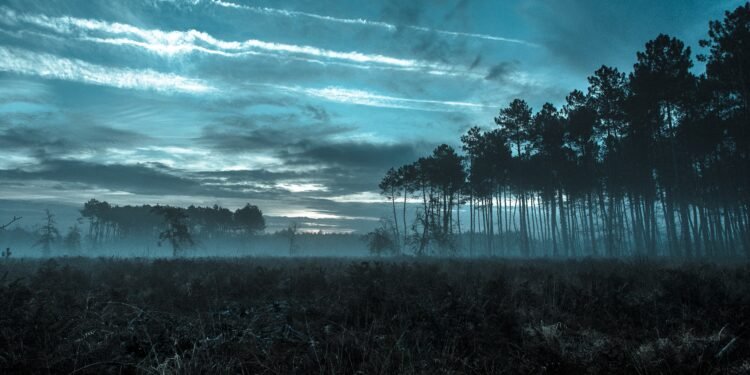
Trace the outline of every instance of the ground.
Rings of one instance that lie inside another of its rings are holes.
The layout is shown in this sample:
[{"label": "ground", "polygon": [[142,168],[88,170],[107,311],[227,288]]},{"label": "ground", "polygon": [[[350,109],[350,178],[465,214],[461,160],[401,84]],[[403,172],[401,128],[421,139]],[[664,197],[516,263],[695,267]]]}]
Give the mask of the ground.
[{"label": "ground", "polygon": [[142,260],[68,258],[51,260],[7,260],[0,262],[0,373],[68,373],[85,374],[128,373],[271,373],[385,374],[400,373],[640,373],[750,373],[750,267],[746,262],[715,264],[634,260],[531,260],[385,259],[353,260],[329,258],[285,259],[281,258]]}]

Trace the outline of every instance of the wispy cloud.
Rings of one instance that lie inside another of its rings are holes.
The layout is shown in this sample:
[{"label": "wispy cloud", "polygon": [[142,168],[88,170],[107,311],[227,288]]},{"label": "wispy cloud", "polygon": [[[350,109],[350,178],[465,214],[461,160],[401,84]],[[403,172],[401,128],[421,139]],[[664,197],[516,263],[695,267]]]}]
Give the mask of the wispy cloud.
[{"label": "wispy cloud", "polygon": [[293,193],[303,192],[324,191],[328,191],[327,187],[321,184],[317,183],[293,182],[280,182],[275,185],[277,187]]},{"label": "wispy cloud", "polygon": [[300,92],[313,97],[320,98],[340,103],[389,108],[418,110],[429,111],[453,111],[457,109],[480,109],[486,107],[481,104],[458,101],[447,101],[405,98],[382,95],[362,90],[350,89],[332,86],[320,89],[314,88],[286,88],[287,90]]},{"label": "wispy cloud", "polygon": [[[327,199],[335,202],[342,203],[381,203],[385,201],[384,197],[376,192],[368,191],[364,192],[358,192],[354,193],[335,196],[325,197],[320,197],[320,199]],[[418,202],[420,201],[417,199],[411,199],[409,203]]]},{"label": "wispy cloud", "polygon": [[21,22],[50,30],[63,34],[73,35],[83,40],[100,43],[138,47],[163,56],[172,56],[194,52],[227,56],[260,55],[270,55],[323,63],[333,60],[339,62],[358,65],[362,67],[388,67],[401,70],[420,71],[438,75],[460,73],[454,67],[440,63],[400,58],[378,54],[371,54],[354,51],[336,51],[312,46],[270,42],[254,39],[239,41],[227,41],[218,39],[207,33],[193,29],[185,31],[166,31],[155,29],[144,29],[132,25],[71,17],[51,17],[44,15],[32,15],[18,13],[8,8],[0,8],[0,21],[7,23]]},{"label": "wispy cloud", "polygon": [[212,0],[211,3],[228,8],[241,9],[251,11],[256,13],[288,17],[305,17],[319,20],[346,24],[350,24],[379,27],[394,31],[396,30],[396,26],[385,22],[373,21],[360,18],[353,19],[345,18],[340,18],[318,14],[265,7],[260,7],[248,6],[220,0]]},{"label": "wispy cloud", "polygon": [[334,214],[334,213],[311,209],[293,209],[291,210],[286,210],[278,212],[277,215],[287,218],[312,219],[330,219],[353,220],[359,220],[376,221],[380,219],[376,217],[358,216],[347,216]]},{"label": "wispy cloud", "polygon": [[227,8],[240,9],[249,11],[260,14],[280,16],[294,18],[303,17],[328,22],[376,27],[394,32],[400,27],[421,32],[435,33],[441,35],[452,37],[459,37],[472,38],[500,42],[514,43],[537,47],[539,45],[523,40],[503,37],[485,34],[460,32],[430,28],[412,25],[399,26],[390,23],[379,21],[375,21],[359,18],[342,18],[305,12],[265,7],[249,6],[221,0],[210,0],[213,4]]},{"label": "wispy cloud", "polygon": [[151,90],[162,92],[205,93],[215,91],[213,87],[200,80],[185,77],[174,74],[167,74],[149,70],[138,70],[122,68],[115,68],[92,64],[81,60],[64,58],[50,54],[33,52],[14,48],[0,47],[0,71],[3,71],[52,79],[56,79],[128,89]]}]

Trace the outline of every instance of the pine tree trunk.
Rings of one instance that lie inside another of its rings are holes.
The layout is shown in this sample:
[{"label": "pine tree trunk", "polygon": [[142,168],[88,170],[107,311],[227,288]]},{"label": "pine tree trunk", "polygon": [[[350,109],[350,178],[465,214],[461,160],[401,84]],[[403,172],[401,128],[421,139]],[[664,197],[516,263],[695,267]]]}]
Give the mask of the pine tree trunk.
[{"label": "pine tree trunk", "polygon": [[563,242],[563,248],[564,256],[566,257],[570,256],[570,239],[568,235],[568,228],[565,209],[564,208],[563,191],[560,189],[558,192],[558,198],[560,215],[561,225],[561,234]]},{"label": "pine tree trunk", "polygon": [[559,251],[557,243],[557,218],[556,199],[554,189],[550,201],[550,212],[551,232],[553,251],[553,257],[559,257]]},{"label": "pine tree trunk", "polygon": [[594,206],[592,202],[591,192],[587,193],[588,209],[589,231],[590,234],[592,256],[599,256],[597,249],[596,240],[596,234],[594,222]]}]

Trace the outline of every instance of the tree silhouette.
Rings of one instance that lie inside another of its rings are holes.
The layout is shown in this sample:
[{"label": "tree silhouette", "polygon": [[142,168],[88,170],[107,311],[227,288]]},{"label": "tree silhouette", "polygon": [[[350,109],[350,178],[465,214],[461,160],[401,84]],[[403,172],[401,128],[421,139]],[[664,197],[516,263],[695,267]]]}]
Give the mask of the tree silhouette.
[{"label": "tree silhouette", "polygon": [[255,205],[246,204],[245,206],[235,211],[233,219],[238,228],[242,230],[246,233],[252,235],[264,230],[266,226],[262,211]]},{"label": "tree silhouette", "polygon": [[[85,203],[80,216],[88,222],[88,230],[87,239],[93,246],[98,246],[108,241],[112,241],[124,238],[128,236],[151,236],[156,231],[160,231],[163,224],[163,217],[149,205],[135,206],[118,206],[92,199]],[[265,220],[261,210],[256,206],[248,204],[233,212],[228,209],[216,205],[209,207],[190,206],[184,210],[187,216],[185,222],[191,235],[197,238],[233,237],[253,235],[265,230]]]},{"label": "tree silhouette", "polygon": [[[417,170],[415,164],[408,164],[399,167],[396,173],[397,177],[396,181],[397,185],[401,190],[401,194],[403,198],[402,205],[402,214],[403,238],[400,242],[402,247],[406,245],[408,240],[407,221],[406,219],[407,215],[407,201],[408,197],[414,194],[417,188],[416,184]],[[398,225],[397,221],[394,221],[394,225]]]},{"label": "tree silhouette", "polygon": [[570,92],[561,111],[547,102],[536,114],[523,99],[515,99],[499,111],[493,131],[472,126],[461,138],[463,155],[454,154],[443,144],[430,155],[387,173],[380,188],[391,199],[395,214],[395,184],[404,198],[402,218],[406,237],[406,196],[418,197],[423,202],[415,210],[411,239],[416,254],[430,253],[432,242],[455,242],[464,235],[460,225],[461,208],[468,204],[469,222],[467,233],[469,254],[497,254],[583,256],[613,256],[636,255],[685,257],[750,255],[750,188],[750,116],[748,101],[750,84],[750,2],[726,13],[723,20],[710,22],[708,38],[700,43],[708,49],[705,75],[695,76],[690,49],[681,40],[662,34],[644,44],[629,74],[603,65],[588,78],[588,90]]},{"label": "tree silhouette", "polygon": [[39,229],[39,237],[34,246],[41,246],[44,256],[49,256],[52,244],[58,240],[60,236],[60,234],[56,226],[55,216],[47,209],[45,211],[45,219],[42,225]]},{"label": "tree silhouette", "polygon": [[80,230],[77,225],[72,225],[69,229],[63,240],[64,245],[66,249],[72,252],[79,252],[81,245],[81,234]]},{"label": "tree silhouette", "polygon": [[499,116],[495,118],[495,122],[502,130],[505,136],[515,148],[516,156],[519,157],[523,156],[522,148],[528,140],[528,136],[531,126],[532,114],[532,110],[524,100],[518,99],[514,99],[507,107],[500,110]]},{"label": "tree silhouette", "polygon": [[186,246],[192,246],[194,242],[188,228],[186,222],[188,217],[185,211],[181,208],[166,206],[155,206],[151,210],[158,215],[163,217],[163,221],[164,229],[159,233],[159,237],[158,245],[161,246],[162,241],[168,241],[173,249],[173,256],[177,256]]},{"label": "tree silhouette", "polygon": [[396,247],[398,248],[398,242],[400,237],[397,213],[396,212],[396,200],[400,194],[399,188],[401,183],[401,177],[399,171],[393,168],[390,168],[379,184],[379,187],[382,195],[386,197],[390,200],[392,205],[393,221],[394,225],[392,226],[393,234],[393,240]]},{"label": "tree silhouette", "polygon": [[381,220],[379,227],[363,236],[363,239],[366,243],[370,253],[378,256],[389,253],[394,254],[398,252],[398,248],[394,240],[393,235],[394,231],[392,229],[390,224],[385,220]]},{"label": "tree silhouette", "polygon": [[[529,239],[529,229],[527,192],[529,181],[524,167],[529,158],[530,137],[532,129],[532,110],[524,100],[514,99],[507,107],[500,110],[499,116],[495,118],[495,122],[500,128],[501,133],[507,140],[511,149],[515,148],[515,160],[511,165],[510,172],[511,183],[515,188],[519,206],[520,248],[523,255],[528,256],[530,252]],[[489,227],[492,228],[492,208],[493,198],[489,199]],[[493,230],[489,230],[490,236]]]},{"label": "tree silhouette", "polygon": [[280,235],[288,240],[289,250],[289,255],[291,256],[295,254],[298,250],[298,246],[296,242],[299,228],[297,222],[290,222],[287,227],[279,232],[279,236]]}]

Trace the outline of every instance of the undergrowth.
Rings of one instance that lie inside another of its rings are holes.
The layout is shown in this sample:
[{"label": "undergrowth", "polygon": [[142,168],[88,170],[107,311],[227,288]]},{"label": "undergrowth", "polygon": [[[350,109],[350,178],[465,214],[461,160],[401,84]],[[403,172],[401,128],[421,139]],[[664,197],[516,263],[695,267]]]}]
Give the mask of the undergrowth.
[{"label": "undergrowth", "polygon": [[750,373],[750,341],[747,336],[750,319],[750,269],[749,265],[679,264],[601,260],[567,261],[440,260],[350,261],[339,259],[146,260],[73,259],[44,261],[14,260],[0,263],[0,373],[108,374],[113,373],[174,374],[232,373],[247,374],[324,373],[328,374],[457,373],[635,373],[639,374]]}]

